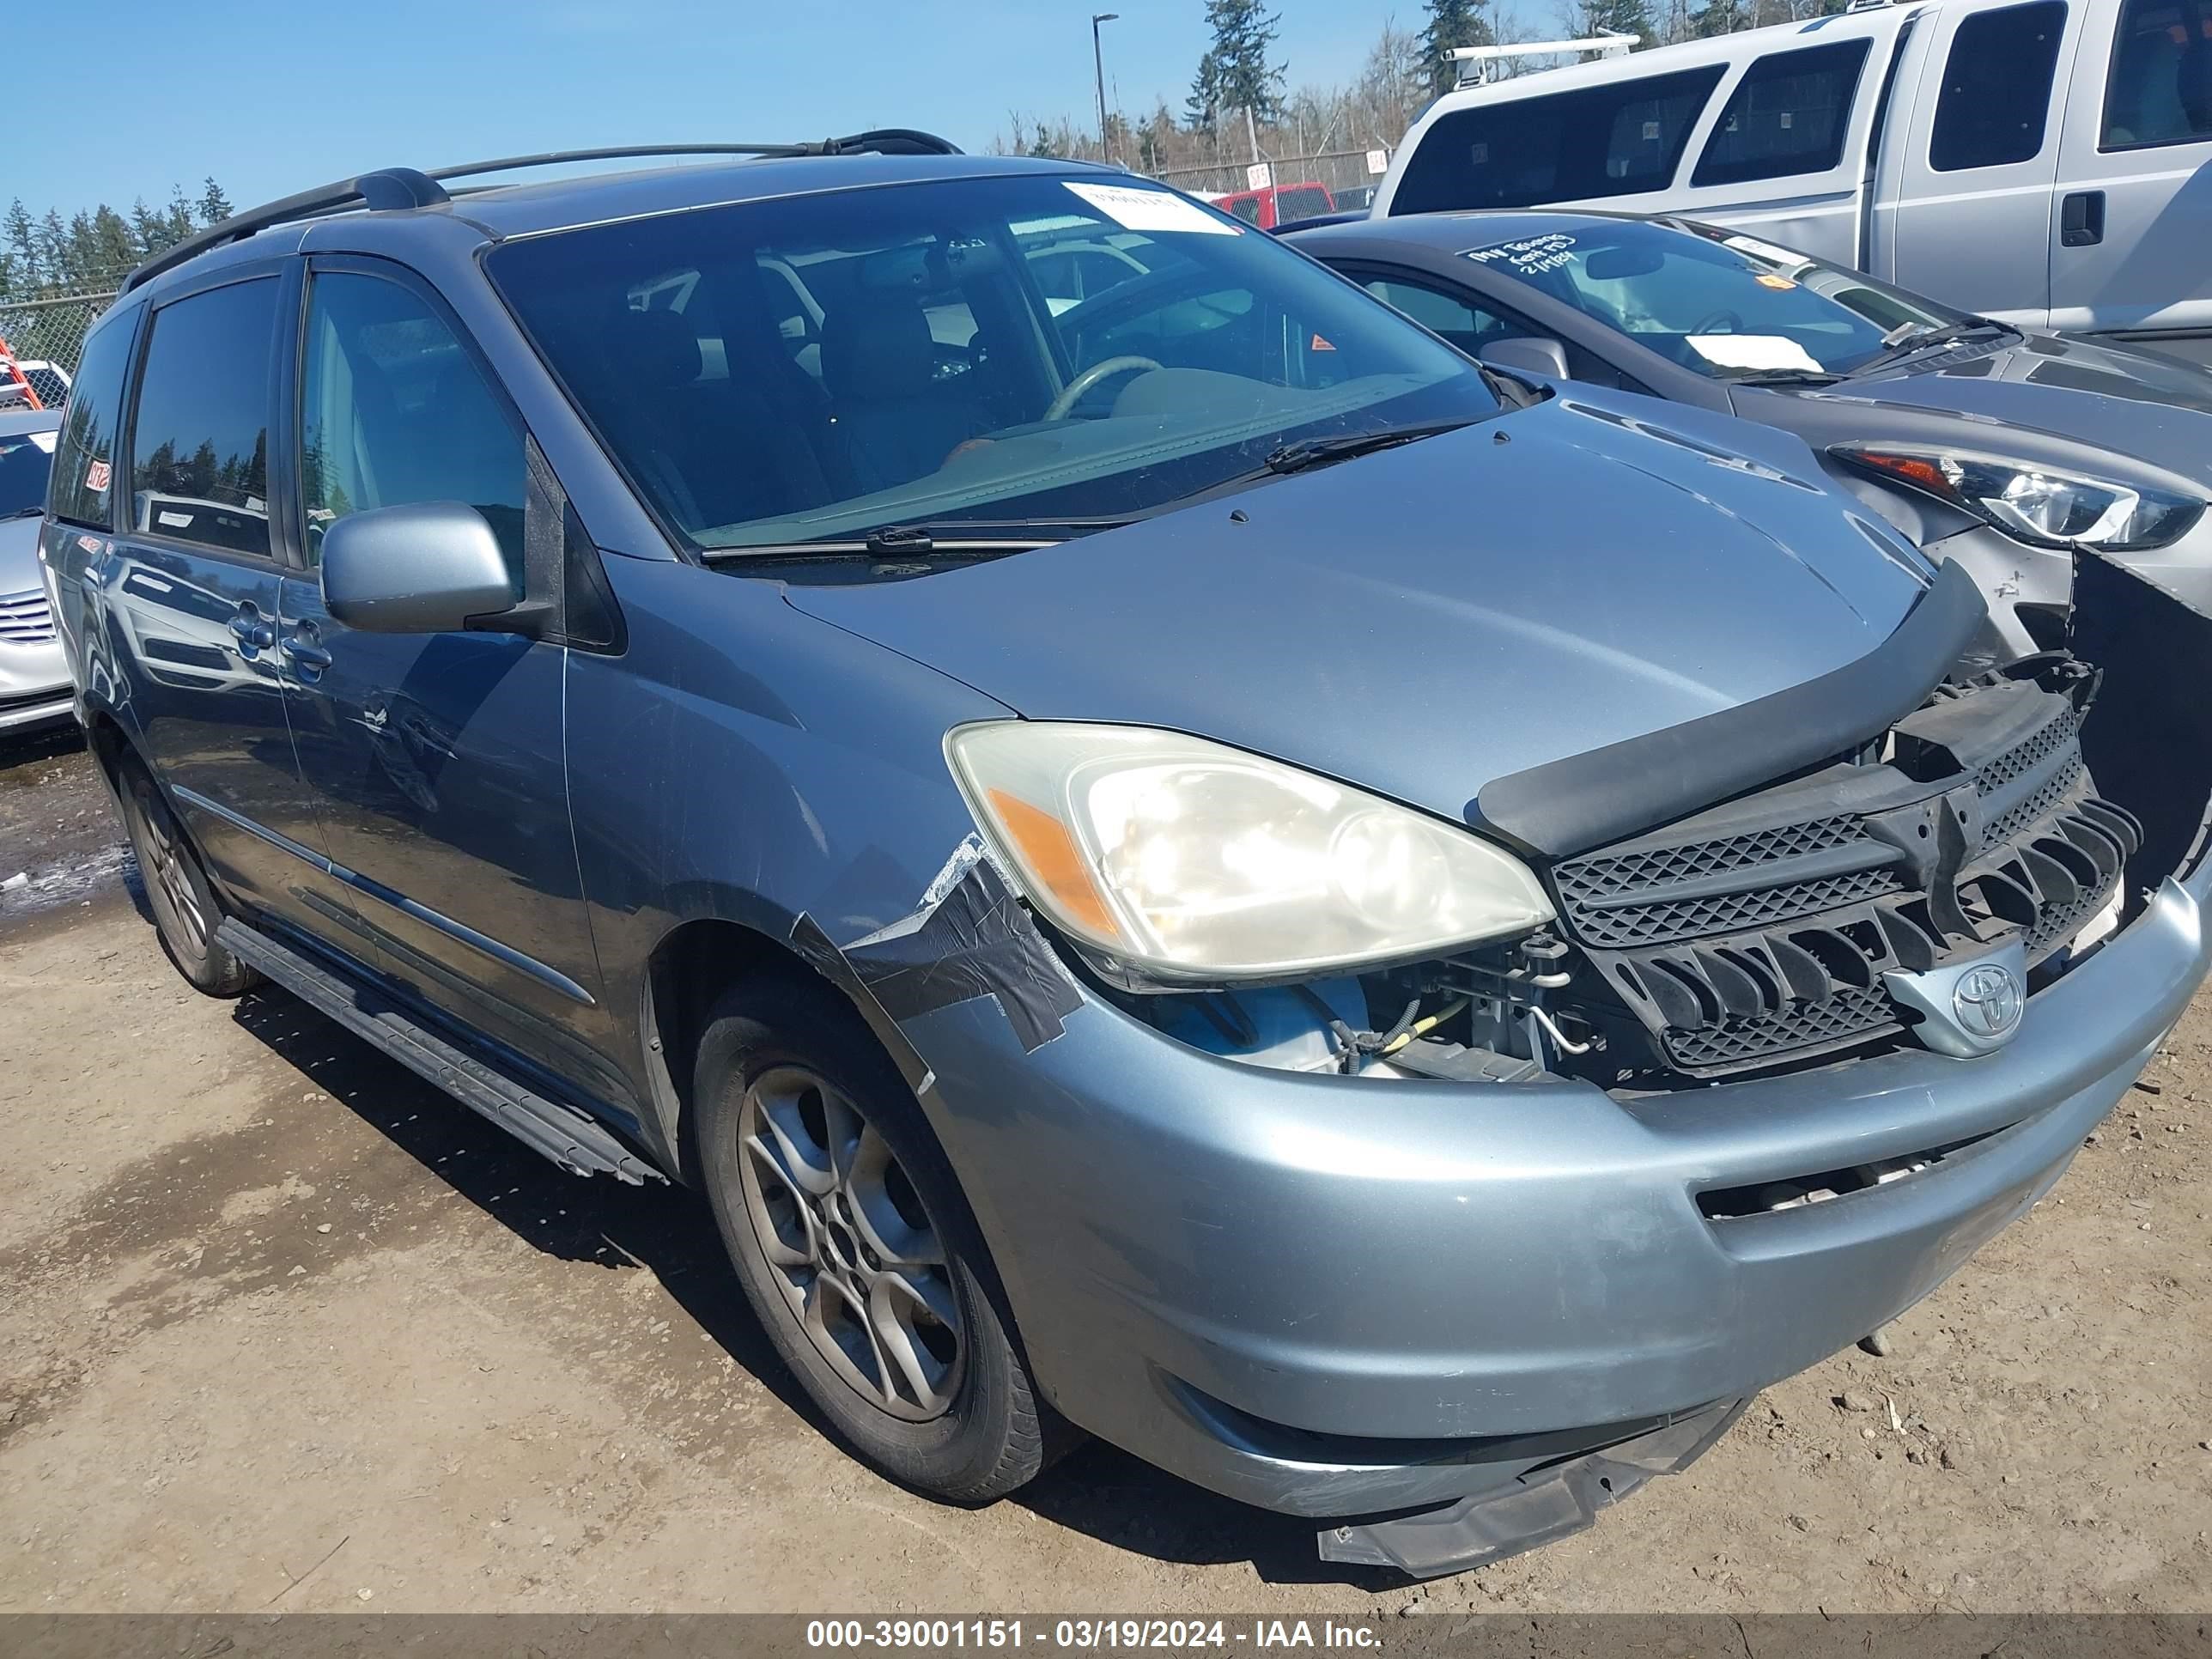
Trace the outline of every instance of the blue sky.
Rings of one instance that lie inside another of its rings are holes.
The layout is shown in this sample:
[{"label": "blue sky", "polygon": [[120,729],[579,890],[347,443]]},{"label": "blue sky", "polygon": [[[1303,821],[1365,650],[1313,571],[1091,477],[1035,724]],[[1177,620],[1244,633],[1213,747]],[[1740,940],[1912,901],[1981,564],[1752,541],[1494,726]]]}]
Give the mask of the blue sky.
[{"label": "blue sky", "polygon": [[[774,141],[820,137],[873,125],[919,125],[977,150],[1007,125],[1010,112],[1093,119],[1090,15],[1094,8],[1121,13],[1104,28],[1109,101],[1135,112],[1164,94],[1178,111],[1206,40],[1202,0],[1103,0],[1101,4],[1005,0],[539,0],[222,1],[203,8],[117,0],[98,9],[83,69],[100,80],[13,129],[0,181],[0,203],[19,194],[34,211],[166,200],[173,182],[197,196],[200,178],[212,173],[240,206],[378,166],[440,164],[541,149],[676,140]],[[1420,0],[1279,0],[1281,49],[1291,84],[1340,82],[1356,72],[1387,14],[1418,24]],[[68,7],[41,7],[43,27],[63,30]]]}]

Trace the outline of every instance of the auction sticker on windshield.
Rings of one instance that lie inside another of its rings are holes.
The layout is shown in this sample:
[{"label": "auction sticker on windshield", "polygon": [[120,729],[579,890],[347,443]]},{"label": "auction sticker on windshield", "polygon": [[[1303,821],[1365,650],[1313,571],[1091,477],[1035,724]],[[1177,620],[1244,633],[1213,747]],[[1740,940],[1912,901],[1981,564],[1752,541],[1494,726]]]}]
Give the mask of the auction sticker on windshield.
[{"label": "auction sticker on windshield", "polygon": [[1820,374],[1823,367],[1797,342],[1786,337],[1750,334],[1687,335],[1686,343],[1701,356],[1720,368],[1742,370],[1802,369]]},{"label": "auction sticker on windshield", "polygon": [[1242,228],[1212,216],[1186,198],[1165,191],[1066,181],[1066,188],[1127,229],[1150,232],[1183,232],[1217,234],[1242,234]]}]

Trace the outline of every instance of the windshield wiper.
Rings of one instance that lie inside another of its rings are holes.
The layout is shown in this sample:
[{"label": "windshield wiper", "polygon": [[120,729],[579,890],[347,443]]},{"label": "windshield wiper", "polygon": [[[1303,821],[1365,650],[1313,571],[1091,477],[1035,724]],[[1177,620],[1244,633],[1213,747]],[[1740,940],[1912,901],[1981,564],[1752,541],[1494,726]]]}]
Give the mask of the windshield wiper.
[{"label": "windshield wiper", "polygon": [[1838,383],[1844,377],[1837,372],[1786,367],[1779,367],[1749,371],[1729,377],[1729,384],[1735,386],[1820,386]]},{"label": "windshield wiper", "polygon": [[922,521],[881,526],[845,535],[811,539],[702,548],[702,556],[710,562],[723,560],[864,556],[881,559],[959,559],[1035,550],[1129,523],[1127,518],[1096,518]]},{"label": "windshield wiper", "polygon": [[2018,330],[1985,317],[1966,317],[1947,324],[1903,325],[1883,337],[1884,349],[1848,371],[1848,377],[1857,377],[1890,366],[1933,347],[1954,344],[1974,339],[2008,336],[2021,338]]},{"label": "windshield wiper", "polygon": [[1474,422],[1468,420],[1454,420],[1318,436],[1289,441],[1269,452],[1263,464],[1267,471],[1285,475],[1462,428]]}]

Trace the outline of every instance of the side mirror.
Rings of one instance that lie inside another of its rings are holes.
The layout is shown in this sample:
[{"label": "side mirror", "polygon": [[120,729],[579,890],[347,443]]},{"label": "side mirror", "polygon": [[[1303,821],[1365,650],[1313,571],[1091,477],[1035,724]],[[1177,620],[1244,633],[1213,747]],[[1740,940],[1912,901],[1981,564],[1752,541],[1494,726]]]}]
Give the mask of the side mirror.
[{"label": "side mirror", "polygon": [[493,617],[513,609],[523,595],[486,518],[473,507],[453,501],[396,506],[351,514],[331,523],[321,538],[319,561],[324,603],[331,617],[349,628],[387,634],[424,634],[460,631],[473,619]]},{"label": "side mirror", "polygon": [[1498,368],[1533,374],[1549,379],[1565,380],[1572,379],[1564,343],[1554,338],[1533,337],[1494,340],[1480,348],[1478,360]]}]

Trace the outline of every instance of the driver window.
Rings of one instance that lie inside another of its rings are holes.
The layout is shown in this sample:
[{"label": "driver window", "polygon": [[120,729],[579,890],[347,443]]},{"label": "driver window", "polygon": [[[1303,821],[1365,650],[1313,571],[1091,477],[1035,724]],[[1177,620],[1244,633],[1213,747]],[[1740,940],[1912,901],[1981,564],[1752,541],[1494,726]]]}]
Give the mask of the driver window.
[{"label": "driver window", "polygon": [[1401,278],[1365,280],[1366,290],[1468,355],[1474,356],[1484,343],[1527,332],[1455,295]]},{"label": "driver window", "polygon": [[413,291],[383,278],[348,272],[327,272],[313,278],[306,339],[301,478],[306,522],[305,550],[312,565],[330,524],[350,513],[397,505],[453,501],[473,507],[485,516],[514,569],[521,569],[526,471],[523,438],[448,325]]}]

